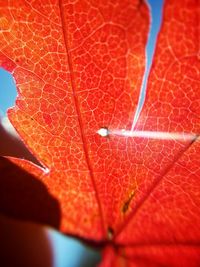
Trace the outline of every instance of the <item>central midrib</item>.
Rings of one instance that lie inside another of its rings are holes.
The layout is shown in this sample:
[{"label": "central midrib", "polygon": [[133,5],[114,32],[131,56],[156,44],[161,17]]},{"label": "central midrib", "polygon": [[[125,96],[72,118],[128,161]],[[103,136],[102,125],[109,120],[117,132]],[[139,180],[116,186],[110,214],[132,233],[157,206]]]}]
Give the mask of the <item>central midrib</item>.
[{"label": "central midrib", "polygon": [[69,66],[70,78],[73,94],[74,102],[77,114],[80,129],[81,137],[83,145],[83,149],[85,154],[86,161],[91,178],[92,183],[95,191],[95,194],[99,209],[99,213],[101,218],[102,228],[102,235],[106,237],[106,233],[104,220],[103,213],[99,196],[97,188],[95,181],[94,174],[92,167],[92,163],[91,163],[88,151],[86,139],[84,133],[84,129],[81,115],[81,111],[80,111],[78,98],[76,93],[76,89],[74,81],[74,77],[73,66],[69,51],[69,47],[67,39],[67,31],[66,33],[67,26],[65,22],[63,9],[62,0],[59,0],[59,7],[60,11],[61,23],[63,33],[63,37],[66,50],[68,64]]}]

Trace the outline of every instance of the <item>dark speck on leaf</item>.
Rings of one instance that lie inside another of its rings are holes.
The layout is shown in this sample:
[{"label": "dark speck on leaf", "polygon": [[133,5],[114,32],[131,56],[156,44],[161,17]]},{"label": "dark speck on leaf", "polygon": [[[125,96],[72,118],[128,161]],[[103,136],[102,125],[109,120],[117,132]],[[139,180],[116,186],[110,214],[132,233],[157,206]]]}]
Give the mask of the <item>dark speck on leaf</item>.
[{"label": "dark speck on leaf", "polygon": [[132,191],[129,197],[124,203],[123,207],[122,208],[122,212],[125,213],[126,213],[130,205],[130,203],[135,193],[133,192]]},{"label": "dark speck on leaf", "polygon": [[108,240],[112,240],[114,234],[114,230],[112,229],[113,228],[109,226],[107,232],[107,234]]}]

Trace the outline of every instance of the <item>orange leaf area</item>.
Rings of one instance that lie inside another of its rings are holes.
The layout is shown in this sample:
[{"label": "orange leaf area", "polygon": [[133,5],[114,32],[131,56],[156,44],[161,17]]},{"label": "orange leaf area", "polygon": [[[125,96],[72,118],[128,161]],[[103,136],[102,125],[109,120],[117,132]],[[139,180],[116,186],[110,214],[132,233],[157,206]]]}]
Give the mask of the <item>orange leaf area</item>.
[{"label": "orange leaf area", "polygon": [[[13,73],[19,93],[15,108],[8,112],[10,119],[25,143],[45,168],[44,169],[23,160],[13,158],[9,164],[16,165],[28,175],[33,175],[46,188],[48,197],[55,199],[59,206],[59,229],[63,232],[106,244],[101,266],[199,266],[200,216],[200,144],[198,138],[191,140],[162,140],[138,137],[133,138],[114,135],[103,137],[96,133],[103,126],[111,131],[121,129],[130,130],[140,91],[145,62],[145,48],[149,27],[149,12],[145,2],[136,0],[128,1],[76,1],[72,3],[68,1],[50,1],[45,5],[40,1],[29,1],[21,0],[0,2],[0,28],[0,65]],[[135,128],[141,131],[155,131],[200,134],[200,99],[199,22],[200,10],[198,1],[190,0],[165,1],[163,21],[149,78],[145,104]],[[49,206],[50,214],[54,214],[54,207]],[[41,221],[37,216],[31,220]]]},{"label": "orange leaf area", "polygon": [[[2,32],[1,45],[1,59],[2,65],[12,72],[16,82],[19,94],[15,109],[9,111],[9,117],[26,144],[34,154],[49,171],[43,181],[52,195],[58,199],[61,207],[61,231],[71,233],[98,240],[107,239],[107,228],[111,225],[113,229],[124,223],[125,217],[121,210],[124,201],[132,188],[136,188],[136,180],[131,181],[133,168],[127,154],[123,160],[119,154],[124,151],[124,141],[119,139],[103,139],[95,132],[105,124],[110,128],[118,127],[123,128],[130,126],[139,93],[141,82],[140,78],[144,71],[145,44],[147,39],[149,17],[146,5],[137,1],[112,2],[80,1],[73,4],[62,1],[45,7],[55,11],[46,13],[37,0],[30,4],[25,1],[20,1],[21,10],[18,9],[19,3],[13,3],[5,10],[2,6],[2,12],[10,24],[6,30]],[[132,169],[124,173],[127,164]],[[119,172],[115,168],[120,165]],[[12,67],[8,68],[8,61]]]}]

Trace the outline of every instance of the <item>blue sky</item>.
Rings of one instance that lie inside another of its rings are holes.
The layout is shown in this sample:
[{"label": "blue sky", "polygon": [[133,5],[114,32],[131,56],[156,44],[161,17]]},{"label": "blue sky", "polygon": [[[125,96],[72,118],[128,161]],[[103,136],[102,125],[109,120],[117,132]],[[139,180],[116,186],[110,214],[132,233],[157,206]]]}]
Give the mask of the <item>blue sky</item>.
[{"label": "blue sky", "polygon": [[[75,267],[82,267],[81,263],[80,263],[82,259],[81,254],[84,258],[88,256],[92,258],[99,257],[94,251],[89,250],[79,242],[73,239],[65,237],[55,231],[49,231],[49,237],[51,240],[53,245],[55,260],[55,267],[68,267],[66,266]],[[138,105],[138,109],[136,110],[136,114],[134,118],[134,123],[137,121],[145,99],[146,86],[148,75],[150,69],[154,51],[156,41],[156,37],[159,30],[161,21],[163,0],[149,0],[152,12],[152,24],[149,36],[148,43],[146,48],[147,58],[145,75],[143,79],[143,84]],[[7,108],[14,106],[14,102],[16,97],[16,90],[14,81],[11,75],[5,71],[0,67],[0,115],[5,116]]]},{"label": "blue sky", "polygon": [[6,114],[6,110],[10,107],[15,105],[14,104],[16,97],[16,88],[14,80],[11,74],[5,71],[4,69],[0,68],[0,114],[1,116]]},{"label": "blue sky", "polygon": [[145,101],[146,90],[147,86],[147,82],[152,63],[152,61],[155,49],[156,43],[156,38],[160,28],[162,15],[163,0],[148,0],[148,3],[150,7],[151,13],[151,25],[149,33],[148,40],[146,48],[146,63],[145,72],[143,78],[140,94],[136,111],[135,112],[133,120],[132,129],[130,130],[133,130],[136,124]]}]

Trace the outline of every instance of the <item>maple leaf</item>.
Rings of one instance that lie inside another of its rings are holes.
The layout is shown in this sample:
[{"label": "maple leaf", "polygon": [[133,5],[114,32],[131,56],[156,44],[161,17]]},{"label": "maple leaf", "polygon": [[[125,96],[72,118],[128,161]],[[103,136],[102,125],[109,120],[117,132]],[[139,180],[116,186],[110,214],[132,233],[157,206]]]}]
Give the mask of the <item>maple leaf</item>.
[{"label": "maple leaf", "polygon": [[[200,180],[200,147],[198,136],[200,129],[200,104],[198,91],[200,87],[199,36],[199,1],[165,1],[163,24],[159,36],[153,65],[150,74],[144,106],[134,126],[134,132],[152,132],[183,135],[182,139],[154,139],[143,137],[128,138],[121,129],[131,130],[134,116],[136,111],[145,64],[145,52],[149,23],[149,11],[144,1],[77,1],[73,3],[66,1],[50,1],[45,4],[40,1],[27,2],[22,0],[17,2],[4,1],[0,3],[0,25],[1,29],[0,50],[0,63],[4,68],[13,73],[19,93],[15,108],[8,111],[9,118],[26,144],[37,158],[44,168],[22,159],[7,159],[1,166],[1,171],[6,163],[11,168],[24,169],[24,174],[29,173],[45,185],[52,199],[59,203],[60,217],[60,224],[59,228],[62,232],[104,244],[103,260],[100,266],[199,266],[200,260],[199,246],[200,236]],[[44,223],[55,223],[55,205],[50,207]],[[108,137],[103,137],[97,133],[100,128],[108,129]],[[31,220],[44,221],[39,211]],[[184,133],[191,133],[193,138],[184,138]],[[5,178],[9,172],[2,171]],[[20,217],[18,213],[12,216]]]}]

